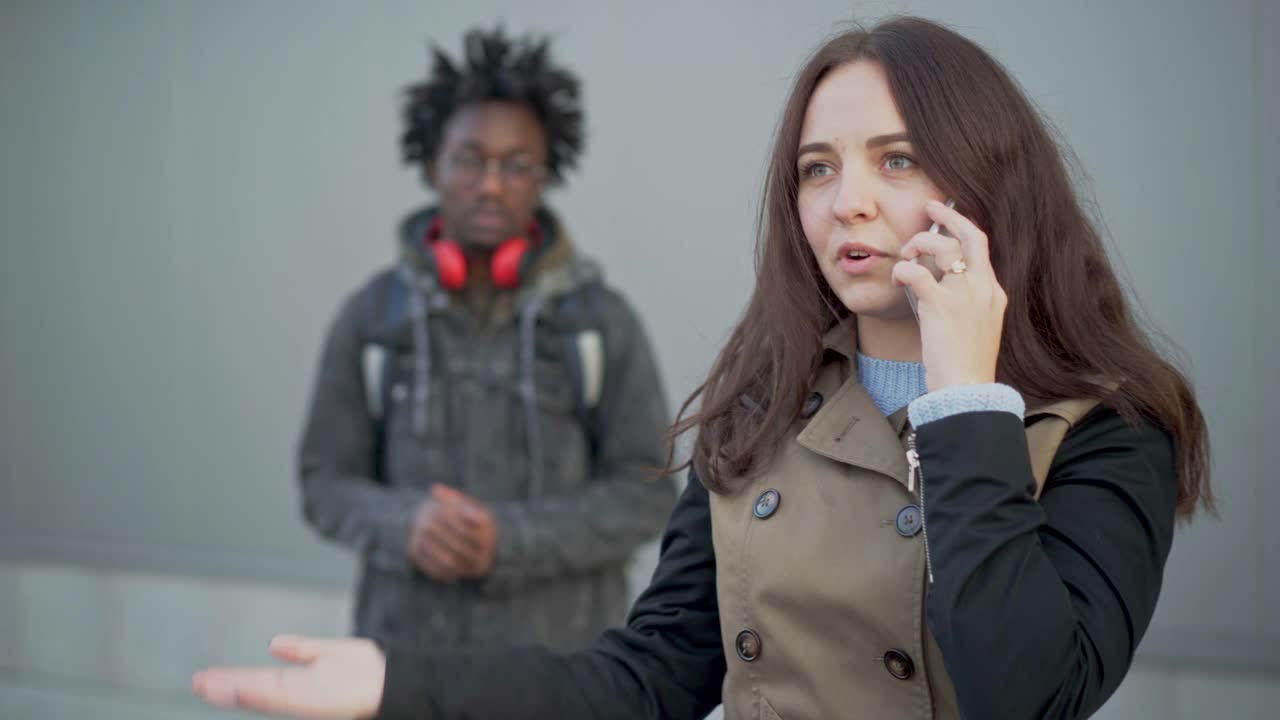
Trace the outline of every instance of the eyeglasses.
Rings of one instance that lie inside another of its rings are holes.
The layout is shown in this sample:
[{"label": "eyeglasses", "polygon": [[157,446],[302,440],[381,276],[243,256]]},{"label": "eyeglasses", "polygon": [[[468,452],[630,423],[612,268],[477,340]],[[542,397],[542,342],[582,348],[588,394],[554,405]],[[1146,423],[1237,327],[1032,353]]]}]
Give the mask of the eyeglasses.
[{"label": "eyeglasses", "polygon": [[452,155],[449,159],[449,166],[459,181],[468,184],[478,184],[492,171],[496,171],[501,180],[510,187],[528,187],[545,176],[546,168],[523,156],[517,156],[502,158],[484,156],[474,152],[463,151]]}]

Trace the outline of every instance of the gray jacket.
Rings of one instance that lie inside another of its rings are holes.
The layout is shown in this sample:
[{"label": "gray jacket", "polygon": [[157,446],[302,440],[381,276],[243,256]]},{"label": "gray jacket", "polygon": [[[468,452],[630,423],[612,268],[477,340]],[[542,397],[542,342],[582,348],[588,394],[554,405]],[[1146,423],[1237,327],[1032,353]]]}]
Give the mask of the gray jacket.
[{"label": "gray jacket", "polygon": [[[327,338],[299,450],[299,470],[305,517],[320,533],[358,551],[363,561],[355,618],[357,634],[380,641],[391,636],[426,646],[537,643],[559,650],[582,647],[604,627],[622,623],[629,602],[624,567],[638,545],[659,533],[676,500],[674,484],[653,472],[665,462],[664,439],[669,417],[651,348],[637,317],[618,294],[603,287],[597,266],[577,254],[551,214],[538,214],[545,245],[518,291],[508,292],[487,323],[479,323],[456,297],[436,287],[431,260],[421,241],[433,213],[424,210],[404,222],[401,263],[376,276],[343,303]],[[493,572],[482,580],[442,585],[420,572],[407,555],[408,532],[415,511],[437,481],[452,485],[488,503],[498,520],[498,541]],[[582,362],[594,345],[598,362]]]}]

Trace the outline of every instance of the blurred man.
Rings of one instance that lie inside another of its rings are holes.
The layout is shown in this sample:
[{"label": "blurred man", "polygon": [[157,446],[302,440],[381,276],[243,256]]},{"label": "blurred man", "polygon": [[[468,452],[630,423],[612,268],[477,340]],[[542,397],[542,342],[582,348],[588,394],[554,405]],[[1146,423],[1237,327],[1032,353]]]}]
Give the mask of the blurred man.
[{"label": "blurred man", "polygon": [[542,202],[545,188],[560,183],[583,148],[583,120],[576,77],[551,61],[546,40],[508,39],[500,31],[468,33],[460,63],[436,49],[430,78],[408,89],[402,143],[405,161],[420,166],[436,204],[411,214],[401,225],[398,261],[351,295],[338,312],[327,339],[300,448],[299,467],[306,519],[321,533],[360,552],[364,567],[356,605],[356,633],[380,641],[391,636],[433,646],[535,642],[560,650],[585,645],[605,626],[622,622],[629,599],[623,570],[634,549],[661,529],[675,500],[674,485],[651,474],[665,463],[664,438],[668,415],[652,351],[639,321],[622,297],[604,286],[599,268],[576,251],[560,219]]}]

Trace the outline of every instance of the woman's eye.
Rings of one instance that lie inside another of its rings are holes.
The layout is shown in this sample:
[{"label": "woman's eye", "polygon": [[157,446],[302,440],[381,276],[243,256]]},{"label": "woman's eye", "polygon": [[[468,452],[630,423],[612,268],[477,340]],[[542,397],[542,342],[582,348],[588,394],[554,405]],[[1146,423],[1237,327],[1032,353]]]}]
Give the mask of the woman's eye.
[{"label": "woman's eye", "polygon": [[903,155],[897,154],[889,156],[885,161],[884,166],[887,170],[900,171],[910,169],[916,165],[910,157]]},{"label": "woman's eye", "polygon": [[818,162],[803,166],[801,173],[803,177],[823,177],[828,176],[834,172],[833,168],[825,163]]}]

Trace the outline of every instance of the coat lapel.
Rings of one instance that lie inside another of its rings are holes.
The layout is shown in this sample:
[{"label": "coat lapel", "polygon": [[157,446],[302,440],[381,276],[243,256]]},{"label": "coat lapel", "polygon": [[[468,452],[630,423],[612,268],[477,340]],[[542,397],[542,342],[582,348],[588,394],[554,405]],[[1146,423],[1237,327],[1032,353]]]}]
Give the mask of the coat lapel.
[{"label": "coat lapel", "polygon": [[[849,318],[832,329],[824,339],[824,349],[840,354],[849,371],[847,377],[824,402],[822,406],[797,437],[798,445],[836,461],[892,477],[905,485],[907,466],[899,435],[905,420],[905,412],[894,413],[893,423],[886,419],[859,381],[856,371],[856,337],[853,318]],[[820,392],[835,385],[842,374],[838,366],[830,363],[821,371],[817,387]]]}]

